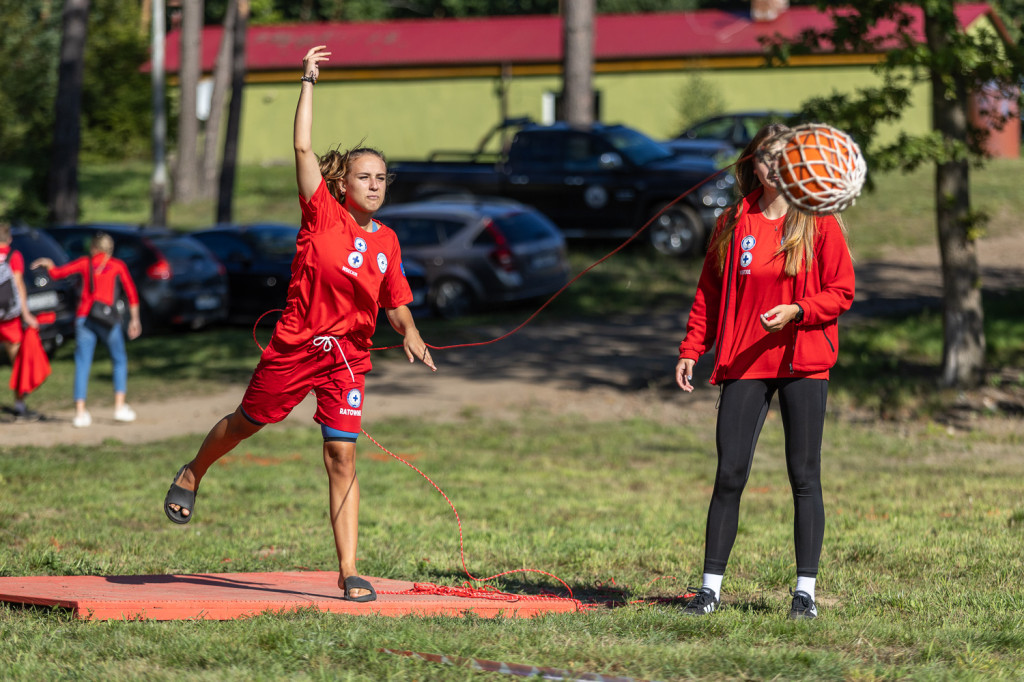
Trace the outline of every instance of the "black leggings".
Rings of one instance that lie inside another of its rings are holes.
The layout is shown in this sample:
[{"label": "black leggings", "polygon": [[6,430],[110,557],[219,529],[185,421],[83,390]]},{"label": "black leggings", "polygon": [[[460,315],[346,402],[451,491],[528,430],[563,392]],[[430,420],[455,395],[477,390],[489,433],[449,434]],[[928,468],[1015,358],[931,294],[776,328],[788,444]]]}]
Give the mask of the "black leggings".
[{"label": "black leggings", "polygon": [[778,391],[785,438],[786,462],[795,506],[794,527],[797,576],[816,577],[824,534],[825,520],[820,474],[820,457],[828,384],[827,380],[796,378],[792,379],[733,380],[723,382],[717,426],[718,467],[707,520],[704,573],[723,574],[736,536],[741,495],[748,479],[757,441],[773,396]]}]

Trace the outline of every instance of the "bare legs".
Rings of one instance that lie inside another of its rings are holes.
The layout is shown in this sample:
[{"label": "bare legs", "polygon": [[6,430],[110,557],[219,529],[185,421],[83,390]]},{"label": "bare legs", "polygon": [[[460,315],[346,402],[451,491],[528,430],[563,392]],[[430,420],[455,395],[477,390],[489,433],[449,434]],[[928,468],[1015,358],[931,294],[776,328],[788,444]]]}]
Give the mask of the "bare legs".
[{"label": "bare legs", "polygon": [[[358,575],[355,564],[358,535],[358,510],[360,498],[360,490],[355,468],[356,447],[354,442],[330,441],[324,443],[323,452],[329,483],[329,512],[339,563],[339,587],[345,591],[344,580],[348,577]],[[367,589],[352,589],[347,595],[353,599],[370,593]]]},{"label": "bare legs", "polygon": [[[329,485],[329,512],[339,563],[339,587],[344,591],[344,579],[358,574],[355,567],[358,536],[358,511],[360,495],[355,469],[356,446],[353,442],[332,441],[324,443],[323,454]],[[208,470],[220,457],[229,452],[243,440],[253,435],[262,428],[245,417],[240,406],[235,412],[221,419],[210,431],[195,457],[182,472],[175,484],[188,490],[196,490]],[[348,596],[354,598],[368,594],[369,590],[353,589]],[[172,509],[179,510],[179,505],[169,505]],[[181,510],[183,515],[188,516],[188,510]]]},{"label": "bare legs", "polygon": [[[221,419],[211,430],[202,444],[195,458],[189,463],[176,482],[178,486],[193,491],[197,489],[202,478],[212,464],[225,454],[231,451],[238,443],[254,434],[261,429],[262,425],[255,424],[245,417],[240,406],[233,413]],[[173,503],[170,507],[176,511],[181,508]],[[189,515],[188,510],[181,510],[184,517]]]}]

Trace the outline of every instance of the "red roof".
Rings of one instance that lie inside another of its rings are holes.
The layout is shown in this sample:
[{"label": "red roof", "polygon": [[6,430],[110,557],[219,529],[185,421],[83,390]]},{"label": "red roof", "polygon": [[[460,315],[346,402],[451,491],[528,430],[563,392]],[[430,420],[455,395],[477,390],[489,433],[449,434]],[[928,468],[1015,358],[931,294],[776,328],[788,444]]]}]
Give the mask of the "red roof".
[{"label": "red roof", "polygon": [[[519,64],[560,62],[562,57],[562,18],[554,15],[454,19],[433,19],[356,23],[325,23],[249,26],[247,46],[247,70],[252,71],[300,69],[302,57],[311,45],[325,44],[334,52],[327,68],[363,68],[488,65],[506,63]],[[762,54],[759,38],[780,34],[791,39],[806,29],[826,30],[832,26],[830,14],[809,6],[791,7],[772,22],[754,22],[748,14],[706,9],[694,12],[596,15],[594,57],[598,61],[668,58],[717,57]],[[219,26],[205,27],[202,37],[202,70],[212,71],[223,30]],[[967,27],[981,15],[990,15],[1000,28],[1001,24],[986,2],[957,5],[960,24]],[[166,69],[170,72],[178,71],[181,33],[172,30],[166,41]],[[923,41],[919,8],[908,8],[910,15],[918,17],[909,31]],[[876,35],[893,35],[897,29],[891,21],[877,26]]]}]

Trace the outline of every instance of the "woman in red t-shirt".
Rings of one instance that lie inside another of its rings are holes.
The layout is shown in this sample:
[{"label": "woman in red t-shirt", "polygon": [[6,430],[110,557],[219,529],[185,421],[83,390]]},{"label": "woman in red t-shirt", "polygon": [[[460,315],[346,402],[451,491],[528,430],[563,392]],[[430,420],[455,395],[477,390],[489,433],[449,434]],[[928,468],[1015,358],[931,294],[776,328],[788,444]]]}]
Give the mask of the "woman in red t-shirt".
[{"label": "woman in red t-shirt", "polygon": [[811,216],[790,206],[780,191],[771,155],[779,152],[778,136],[789,129],[773,123],[759,131],[742,153],[735,173],[743,198],[722,215],[708,249],[676,368],[676,383],[686,392],[694,390],[691,381],[696,360],[715,346],[715,361],[710,382],[721,386],[717,428],[718,467],[707,519],[703,585],[685,609],[688,614],[711,614],[719,606],[721,585],[737,529],[741,494],[748,478],[756,443],[773,395],[778,392],[786,441],[786,460],[794,498],[797,582],[789,617],[814,618],[818,613],[813,599],[825,524],[820,475],[820,455],[829,373],[838,356],[837,317],[851,306],[854,295],[854,272],[842,222],[837,215]]},{"label": "woman in red t-shirt", "polygon": [[330,516],[339,563],[339,585],[346,600],[371,601],[377,597],[372,585],[357,574],[355,565],[358,525],[359,485],[355,469],[356,440],[359,433],[366,373],[371,369],[369,350],[380,306],[384,308],[390,324],[404,337],[403,346],[409,362],[420,360],[432,370],[437,369],[406,305],[413,300],[403,269],[398,241],[394,232],[372,218],[384,201],[389,175],[382,153],[362,146],[344,153],[333,150],[318,159],[311,145],[313,87],[319,75],[319,63],[330,58],[323,45],[307,51],[294,124],[296,171],[302,218],[291,275],[286,306],[236,411],[215,424],[193,460],[178,471],[164,502],[165,514],[176,523],[190,522],[200,481],[214,462],[265,425],[281,421],[312,390],[317,396],[316,420],[324,437],[323,456],[329,479]]}]

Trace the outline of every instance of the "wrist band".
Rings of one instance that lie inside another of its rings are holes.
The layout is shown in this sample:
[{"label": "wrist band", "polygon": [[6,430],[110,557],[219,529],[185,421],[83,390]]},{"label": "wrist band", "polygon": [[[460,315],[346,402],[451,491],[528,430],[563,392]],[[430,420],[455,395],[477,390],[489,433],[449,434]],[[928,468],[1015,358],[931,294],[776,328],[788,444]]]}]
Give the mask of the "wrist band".
[{"label": "wrist band", "polygon": [[300,81],[310,82],[308,83],[314,84],[318,81],[317,80],[314,76],[309,76],[305,75],[301,77]]}]

